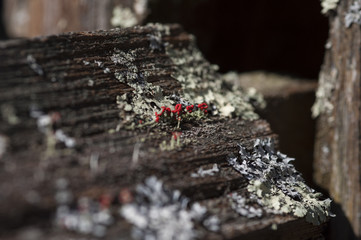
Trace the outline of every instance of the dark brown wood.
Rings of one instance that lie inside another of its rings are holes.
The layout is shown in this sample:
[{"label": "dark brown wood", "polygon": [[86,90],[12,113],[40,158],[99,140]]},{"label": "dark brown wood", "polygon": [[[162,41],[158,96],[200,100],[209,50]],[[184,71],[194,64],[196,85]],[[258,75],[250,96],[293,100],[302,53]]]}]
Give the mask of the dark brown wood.
[{"label": "dark brown wood", "polygon": [[360,45],[361,37],[359,24],[353,23],[350,27],[346,26],[345,18],[350,12],[350,7],[356,1],[346,0],[340,0],[336,9],[329,12],[330,28],[329,37],[326,47],[326,52],[319,80],[319,89],[317,93],[317,100],[313,110],[315,117],[319,115],[315,151],[314,178],[319,185],[328,190],[331,196],[336,202],[340,204],[351,225],[356,236],[361,237],[361,188],[360,181],[361,173],[360,160],[361,156],[360,151],[360,58]]},{"label": "dark brown wood", "polygon": [[[174,127],[165,125],[142,127],[131,130],[122,127],[115,131],[121,119],[117,96],[134,90],[114,77],[116,67],[111,58],[115,48],[126,51],[137,50],[138,54],[135,61],[140,69],[148,69],[148,81],[163,88],[165,94],[170,95],[180,90],[180,83],[173,77],[175,65],[164,49],[155,49],[149,35],[156,35],[160,26],[147,26],[120,30],[76,33],[25,40],[15,40],[0,43],[0,99],[1,107],[0,130],[0,193],[0,232],[4,239],[17,239],[31,233],[39,239],[66,238],[80,238],[78,234],[51,228],[56,205],[54,198],[56,191],[55,185],[58,179],[67,179],[75,199],[82,197],[97,199],[106,193],[115,196],[123,189],[132,190],[148,176],[157,176],[169,189],[179,189],[183,195],[206,206],[213,213],[217,213],[222,223],[221,230],[215,233],[200,229],[205,239],[232,239],[240,237],[247,239],[269,239],[270,235],[277,239],[307,239],[319,237],[324,225],[314,226],[290,215],[275,215],[269,214],[262,218],[240,218],[231,208],[226,195],[232,191],[245,189],[248,181],[228,165],[226,159],[229,153],[237,154],[239,142],[249,148],[255,139],[269,137],[277,141],[277,136],[271,132],[268,122],[261,120],[245,120],[239,117],[223,118],[215,116],[197,122],[183,124],[181,139],[186,142],[182,147],[169,151],[160,151],[159,144],[171,138]],[[43,133],[37,125],[38,118],[33,118],[37,110],[53,118],[53,128],[60,129],[75,141],[75,147],[68,148],[58,141],[55,145],[52,131]],[[169,27],[169,34],[163,34],[161,40],[179,51],[189,47],[193,40],[177,24]],[[130,238],[131,227],[124,219],[117,219],[116,223],[109,228],[107,238],[119,237]],[[190,175],[201,167],[210,169],[215,162],[221,169],[219,175],[194,178]],[[98,167],[93,167],[91,161],[96,157]],[[272,224],[278,224],[278,231],[271,230]],[[189,67],[185,61],[184,66]]]}]

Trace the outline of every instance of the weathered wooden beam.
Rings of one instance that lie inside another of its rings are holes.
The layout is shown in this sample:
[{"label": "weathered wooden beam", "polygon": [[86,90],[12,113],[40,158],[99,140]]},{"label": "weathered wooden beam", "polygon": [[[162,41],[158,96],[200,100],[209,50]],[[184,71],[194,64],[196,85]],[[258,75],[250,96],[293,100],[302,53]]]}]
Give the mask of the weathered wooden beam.
[{"label": "weathered wooden beam", "polygon": [[0,212],[2,236],[12,239],[19,238],[30,231],[39,239],[79,237],[80,232],[97,236],[144,238],[149,235],[161,239],[177,234],[179,238],[232,239],[240,237],[248,239],[273,237],[299,239],[319,237],[329,214],[329,200],[322,200],[307,187],[287,157],[273,150],[271,141],[277,142],[277,137],[271,131],[267,122],[258,118],[250,101],[261,104],[259,96],[233,86],[206,61],[194,45],[194,39],[178,26],[150,25],[119,30],[75,33],[31,39],[13,40],[0,43],[0,101],[1,105],[0,132],[0,193]]}]

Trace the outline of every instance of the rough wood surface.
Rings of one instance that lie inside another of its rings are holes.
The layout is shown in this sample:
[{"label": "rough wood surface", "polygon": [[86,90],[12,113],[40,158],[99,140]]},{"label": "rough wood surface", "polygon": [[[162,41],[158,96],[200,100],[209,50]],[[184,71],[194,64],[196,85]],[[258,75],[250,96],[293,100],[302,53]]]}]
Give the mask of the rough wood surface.
[{"label": "rough wood surface", "polygon": [[[226,118],[213,116],[194,123],[183,123],[181,140],[186,142],[182,147],[169,151],[160,151],[159,144],[171,138],[174,127],[165,125],[147,126],[127,130],[122,127],[114,131],[122,120],[116,96],[133,91],[131,87],[115,78],[114,73],[118,68],[111,59],[114,48],[126,51],[139,49],[135,64],[141,69],[146,69],[148,73],[147,80],[156,86],[161,86],[167,96],[180,90],[180,83],[173,77],[175,64],[161,47],[154,48],[153,36],[160,32],[153,26],[120,30],[76,33],[25,40],[15,40],[0,43],[0,98],[1,108],[0,131],[0,222],[0,232],[3,239],[21,239],[32,236],[38,239],[83,239],[82,235],[53,227],[54,214],[57,208],[56,198],[58,181],[65,178],[74,199],[85,197],[96,200],[105,195],[117,196],[123,191],[122,199],[130,198],[137,185],[143,183],[145,178],[154,176],[163,181],[167,188],[179,190],[193,202],[200,202],[212,214],[217,214],[221,222],[220,231],[212,232],[201,226],[196,226],[203,239],[271,239],[307,239],[319,237],[324,225],[315,226],[291,215],[266,214],[261,218],[240,217],[231,207],[227,196],[234,191],[245,191],[248,180],[233,169],[226,161],[227,155],[239,152],[238,143],[251,148],[255,139],[268,137],[277,140],[265,120],[245,120],[240,117]],[[110,207],[115,214],[115,223],[108,228],[106,237],[126,239],[131,236],[131,225],[117,214],[120,203],[114,200]],[[187,49],[193,39],[177,26],[170,26],[168,34],[163,35],[161,40],[177,50]],[[220,169],[216,175],[207,175],[201,178],[190,177],[201,167],[205,169],[211,168],[216,163]],[[52,122],[51,129],[41,129],[41,115]],[[62,129],[63,136],[54,139],[54,131]],[[278,224],[278,231],[271,229],[272,224]]]},{"label": "rough wood surface", "polygon": [[[319,80],[319,88],[317,92],[317,100],[313,108],[314,115],[319,116],[317,126],[317,135],[315,147],[315,162],[314,166],[315,172],[314,177],[317,183],[329,191],[332,198],[341,205],[344,212],[352,226],[356,236],[361,237],[361,189],[360,180],[361,178],[360,149],[360,45],[361,37],[359,24],[353,23],[348,27],[346,23],[346,16],[351,17],[350,12],[350,8],[354,1],[348,0],[340,0],[336,9],[329,12],[330,26],[329,38],[326,47],[326,53]],[[360,13],[355,13],[354,18],[355,16]]]}]

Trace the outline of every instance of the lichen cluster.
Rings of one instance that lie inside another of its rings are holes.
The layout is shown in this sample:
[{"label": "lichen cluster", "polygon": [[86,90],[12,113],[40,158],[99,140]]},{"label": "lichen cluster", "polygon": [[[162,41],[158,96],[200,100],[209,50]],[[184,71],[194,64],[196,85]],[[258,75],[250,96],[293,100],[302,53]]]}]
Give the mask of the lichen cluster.
[{"label": "lichen cluster", "polygon": [[348,29],[353,23],[360,25],[361,25],[361,1],[357,0],[352,3],[352,4],[349,8],[345,16],[345,25]]},{"label": "lichen cluster", "polygon": [[[313,106],[312,107],[312,117],[316,118],[322,114],[331,115],[332,111],[333,111],[334,107],[332,102],[333,94],[332,94],[336,86],[337,76],[338,78],[338,73],[337,69],[334,67],[329,71],[321,71],[321,73],[319,79],[319,84],[318,88],[316,92],[316,100]],[[332,118],[328,118],[329,123],[330,122],[334,121],[333,120]]]},{"label": "lichen cluster", "polygon": [[[207,110],[210,116],[217,115],[228,117],[239,116],[247,120],[253,120],[258,118],[253,106],[250,102],[258,103],[264,100],[254,93],[254,91],[243,90],[227,82],[223,76],[217,73],[218,66],[209,64],[203,57],[199,50],[196,48],[194,39],[191,37],[189,46],[181,48],[177,47],[163,40],[163,37],[170,34],[170,30],[168,26],[157,24],[150,24],[146,27],[151,27],[153,31],[147,35],[149,42],[149,49],[142,48],[126,51],[121,51],[116,48],[110,58],[116,67],[114,75],[120,82],[126,84],[132,88],[133,92],[122,94],[117,97],[118,108],[122,110],[121,114],[122,123],[118,128],[124,127],[152,124],[156,119],[156,113],[161,111],[162,106],[170,107],[179,104],[184,108],[188,106],[204,103],[208,104]],[[168,61],[172,64],[172,77],[179,81],[182,88],[170,95],[164,95],[162,88],[147,81],[150,74],[154,74],[162,73],[163,69],[157,69],[155,64],[143,64],[136,61],[149,51],[154,52],[160,52],[164,51],[165,55],[169,57]]]},{"label": "lichen cluster", "polygon": [[211,231],[217,231],[219,228],[219,220],[214,216],[208,216],[206,208],[197,203],[193,204],[189,204],[189,199],[185,197],[181,196],[180,192],[176,190],[174,191],[164,188],[163,183],[153,176],[146,179],[144,184],[139,184],[136,189],[136,193],[135,200],[131,203],[122,206],[120,210],[121,216],[134,225],[132,235],[134,239],[148,239],[171,240],[192,239],[198,236],[197,232],[194,228],[194,223],[202,224]]},{"label": "lichen cluster", "polygon": [[138,24],[138,21],[136,16],[132,11],[131,9],[126,7],[122,7],[120,4],[113,9],[113,15],[110,21],[111,25],[114,27],[130,27],[134,26]]},{"label": "lichen cluster", "polygon": [[321,12],[324,14],[327,14],[329,11],[334,10],[336,9],[338,4],[339,0],[322,0],[321,4],[322,8]]},{"label": "lichen cluster", "polygon": [[299,172],[298,173],[290,162],[294,159],[274,150],[273,142],[269,139],[264,140],[256,140],[252,149],[248,150],[244,147],[240,145],[239,155],[236,157],[229,157],[228,162],[233,168],[249,180],[249,184],[247,189],[250,194],[250,201],[256,203],[263,208],[265,212],[275,214],[291,214],[297,217],[305,217],[307,221],[316,225],[325,222],[327,217],[331,216],[330,209],[330,199],[320,200],[321,194],[316,192],[305,184]]},{"label": "lichen cluster", "polygon": [[115,71],[114,76],[122,83],[124,83],[133,88],[133,93],[125,93],[117,97],[117,103],[119,108],[125,111],[121,116],[122,120],[125,122],[134,124],[134,119],[138,119],[145,122],[153,122],[155,114],[163,105],[173,105],[174,101],[168,96],[164,96],[160,86],[156,86],[146,81],[146,79],[149,75],[147,70],[139,70],[134,62],[139,52],[145,49],[141,48],[136,50],[131,50],[128,52],[123,52],[119,50],[115,50],[115,53],[110,57],[114,64],[122,68]]},{"label": "lichen cluster", "polygon": [[218,114],[226,117],[237,116],[241,116],[245,119],[252,120],[257,119],[258,115],[254,112],[254,108],[249,101],[249,96],[240,88],[238,88],[227,83],[221,75],[217,73],[218,66],[209,64],[204,58],[199,50],[196,48],[194,39],[191,39],[191,44],[187,47],[182,49],[178,49],[169,44],[167,45],[166,50],[171,59],[175,65],[175,71],[172,76],[181,83],[184,97],[187,101],[195,103],[204,102],[208,103],[211,107],[213,116]]},{"label": "lichen cluster", "polygon": [[125,5],[121,4],[116,5],[113,9],[113,14],[111,19],[110,20],[110,24],[114,27],[124,27],[122,28],[131,27],[140,24],[144,19],[149,11],[148,8],[148,0],[132,0],[134,1],[122,2],[126,4]]}]

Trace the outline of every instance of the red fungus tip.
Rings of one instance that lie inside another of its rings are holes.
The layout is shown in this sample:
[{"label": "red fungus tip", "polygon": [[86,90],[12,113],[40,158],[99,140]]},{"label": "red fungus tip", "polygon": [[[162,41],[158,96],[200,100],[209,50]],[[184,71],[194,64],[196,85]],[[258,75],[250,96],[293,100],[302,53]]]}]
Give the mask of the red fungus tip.
[{"label": "red fungus tip", "polygon": [[178,140],[176,139],[181,136],[181,132],[172,132],[172,133],[174,140]]}]

